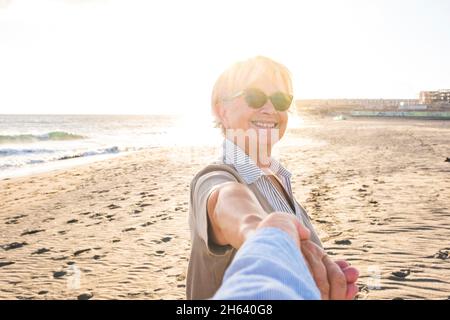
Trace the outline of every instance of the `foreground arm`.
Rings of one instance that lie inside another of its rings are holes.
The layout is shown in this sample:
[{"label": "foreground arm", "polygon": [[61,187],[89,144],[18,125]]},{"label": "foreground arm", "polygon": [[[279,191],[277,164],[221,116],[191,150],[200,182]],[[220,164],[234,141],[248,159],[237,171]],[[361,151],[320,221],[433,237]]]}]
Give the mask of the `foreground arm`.
[{"label": "foreground arm", "polygon": [[303,257],[294,239],[280,229],[271,227],[259,229],[243,244],[225,274],[221,288],[216,293],[213,299],[240,299],[244,300],[289,299],[320,299],[320,293],[310,273]]},{"label": "foreground arm", "polygon": [[[233,182],[229,182],[223,184],[210,193],[207,204],[207,212],[209,220],[209,229],[208,233],[212,242],[219,245],[231,245],[238,250],[243,244],[255,231],[267,216],[267,214],[263,209],[254,195],[247,187],[241,184]],[[316,283],[320,290],[323,299],[351,299],[357,294],[357,288],[355,283],[358,277],[358,273],[356,269],[342,264],[338,264],[330,259],[326,254],[324,250],[310,241],[306,239],[300,248]],[[292,215],[288,215],[280,212],[280,216],[290,216],[296,224],[301,225]],[[287,223],[287,220],[282,219],[283,223]],[[276,214],[272,213],[269,216]]]}]

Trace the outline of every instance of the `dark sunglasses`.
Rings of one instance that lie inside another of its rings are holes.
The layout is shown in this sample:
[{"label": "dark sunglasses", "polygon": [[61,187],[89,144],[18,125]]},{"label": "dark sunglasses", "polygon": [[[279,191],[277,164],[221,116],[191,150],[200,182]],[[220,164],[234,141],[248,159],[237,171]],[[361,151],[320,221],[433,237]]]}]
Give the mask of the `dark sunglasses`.
[{"label": "dark sunglasses", "polygon": [[281,92],[276,92],[270,96],[267,96],[264,92],[259,89],[255,88],[248,88],[237,93],[231,97],[225,100],[231,100],[243,95],[245,96],[245,99],[249,107],[256,109],[260,108],[265,105],[269,98],[270,100],[277,111],[284,111],[288,110],[293,100],[293,96],[289,94]]}]

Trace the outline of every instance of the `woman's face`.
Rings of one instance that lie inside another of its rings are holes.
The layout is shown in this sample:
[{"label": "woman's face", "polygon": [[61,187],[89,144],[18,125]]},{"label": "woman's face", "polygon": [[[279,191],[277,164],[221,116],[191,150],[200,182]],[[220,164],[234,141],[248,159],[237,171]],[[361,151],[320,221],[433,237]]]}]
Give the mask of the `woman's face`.
[{"label": "woman's face", "polygon": [[[242,129],[242,130],[256,133],[256,135],[251,135],[258,137],[258,146],[262,141],[259,137],[270,135],[273,137],[268,143],[272,146],[283,137],[287,127],[288,117],[287,111],[277,111],[269,99],[261,108],[255,109],[248,106],[244,94],[224,103],[220,107],[220,112],[222,124],[226,130],[233,129]],[[288,90],[284,84],[280,82],[270,82],[261,78],[245,88],[240,89],[256,88],[262,91],[268,96],[280,91],[289,94]]]}]

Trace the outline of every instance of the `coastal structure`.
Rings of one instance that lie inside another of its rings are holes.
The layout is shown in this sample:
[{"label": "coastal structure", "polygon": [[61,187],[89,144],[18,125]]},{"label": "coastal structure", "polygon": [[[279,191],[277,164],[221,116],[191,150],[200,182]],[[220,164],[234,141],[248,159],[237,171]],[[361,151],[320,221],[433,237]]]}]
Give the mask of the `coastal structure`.
[{"label": "coastal structure", "polygon": [[439,89],[441,90],[431,91],[421,91],[420,94],[420,99],[419,99],[421,104],[450,104],[450,89]]},{"label": "coastal structure", "polygon": [[450,119],[450,89],[442,89],[435,91],[424,91],[420,92],[419,99],[304,99],[296,101],[296,107],[298,112],[303,112],[322,115],[330,115],[335,116],[340,115],[361,116],[370,117],[374,116],[393,117],[404,117],[442,119]]}]

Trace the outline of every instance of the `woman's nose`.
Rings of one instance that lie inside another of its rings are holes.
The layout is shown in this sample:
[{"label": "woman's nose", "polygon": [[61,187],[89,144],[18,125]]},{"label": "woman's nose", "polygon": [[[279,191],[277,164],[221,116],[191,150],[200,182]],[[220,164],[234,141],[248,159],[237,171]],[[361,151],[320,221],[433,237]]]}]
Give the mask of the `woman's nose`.
[{"label": "woman's nose", "polygon": [[269,98],[266,103],[261,107],[260,112],[267,114],[275,114],[277,111],[270,100]]}]

